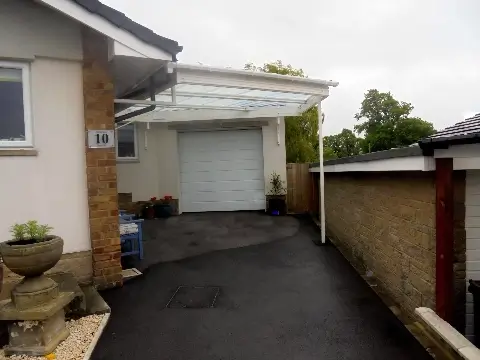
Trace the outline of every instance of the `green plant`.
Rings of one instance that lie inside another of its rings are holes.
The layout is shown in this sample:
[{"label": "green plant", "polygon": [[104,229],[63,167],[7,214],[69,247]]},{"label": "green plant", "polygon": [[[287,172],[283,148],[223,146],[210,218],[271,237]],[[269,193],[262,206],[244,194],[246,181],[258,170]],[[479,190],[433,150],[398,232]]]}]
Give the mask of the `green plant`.
[{"label": "green plant", "polygon": [[26,224],[20,224],[16,223],[11,227],[10,232],[12,233],[14,241],[15,240],[21,240],[25,239],[26,235]]},{"label": "green plant", "polygon": [[53,228],[47,225],[43,225],[38,223],[39,222],[35,220],[31,220],[26,223],[20,224],[17,223],[12,226],[10,232],[12,233],[14,240],[34,240],[37,242],[45,241],[50,232]]},{"label": "green plant", "polygon": [[273,172],[270,177],[270,195],[285,195],[286,191],[286,188],[284,187],[284,183],[281,179],[280,175],[278,173],[274,172]]}]

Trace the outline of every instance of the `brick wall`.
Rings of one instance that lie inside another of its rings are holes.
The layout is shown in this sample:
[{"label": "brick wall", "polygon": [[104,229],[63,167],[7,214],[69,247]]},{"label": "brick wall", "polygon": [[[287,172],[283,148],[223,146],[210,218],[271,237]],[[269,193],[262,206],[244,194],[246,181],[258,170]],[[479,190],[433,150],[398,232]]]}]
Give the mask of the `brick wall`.
[{"label": "brick wall", "polygon": [[[87,176],[90,232],[92,246],[93,276],[94,284],[101,288],[111,287],[121,285],[122,281],[120,258],[121,251],[119,234],[116,165],[116,157],[115,148],[103,149],[90,149],[86,147]],[[91,29],[84,27],[82,31],[82,40],[84,56],[83,77],[85,130],[114,129],[114,89],[111,75],[109,71],[107,38]]]},{"label": "brick wall", "polygon": [[435,309],[435,190],[433,173],[411,172],[396,172],[394,173],[326,173],[325,191],[326,203],[326,220],[327,234],[349,259],[363,271],[371,270],[381,286],[399,306],[411,314],[416,307],[425,306]]}]

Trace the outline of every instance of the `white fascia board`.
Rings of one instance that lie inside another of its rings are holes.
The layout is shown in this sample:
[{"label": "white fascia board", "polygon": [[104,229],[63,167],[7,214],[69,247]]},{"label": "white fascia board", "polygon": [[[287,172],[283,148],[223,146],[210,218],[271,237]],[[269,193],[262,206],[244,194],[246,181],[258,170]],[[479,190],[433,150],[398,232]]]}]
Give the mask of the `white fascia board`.
[{"label": "white fascia board", "polygon": [[142,41],[129,32],[114,25],[105,19],[98,15],[90,12],[74,2],[67,0],[38,0],[38,1],[51,8],[68,16],[118,42],[129,48],[135,52],[140,54],[145,57],[149,58],[170,61],[174,60],[173,59],[172,55],[164,51]]},{"label": "white fascia board", "polygon": [[464,145],[452,145],[447,149],[435,149],[434,154],[434,158],[453,158],[453,170],[467,170],[480,169],[480,144],[466,144]]},{"label": "white fascia board", "polygon": [[218,68],[209,67],[205,66],[170,63],[169,67],[176,70],[178,84],[189,84],[211,86],[237,88],[280,92],[289,93],[299,93],[303,94],[318,95],[323,99],[329,96],[329,86],[338,86],[338,83],[331,81],[319,80],[259,72]]},{"label": "white fascia board", "polygon": [[[385,159],[369,161],[349,163],[330,165],[324,165],[324,172],[373,172],[396,171],[431,171],[435,170],[435,162],[433,157],[417,156],[405,157]],[[319,172],[319,167],[310,168],[310,172]]]},{"label": "white fascia board", "polygon": [[479,156],[480,152],[480,144],[467,144],[463,145],[452,145],[446,149],[435,149],[434,154],[434,158],[467,158]]},{"label": "white fascia board", "polygon": [[147,58],[146,56],[123,44],[117,41],[113,41],[113,51],[112,55],[115,56],[127,56],[132,57]]},{"label": "white fascia board", "polygon": [[250,119],[267,118],[289,116],[299,116],[301,113],[296,105],[291,107],[273,108],[262,108],[258,110],[245,111],[237,110],[212,110],[208,109],[198,110],[159,111],[155,112],[152,118],[148,120],[140,119],[137,121],[163,122],[163,123],[183,121],[223,120],[234,119]]}]

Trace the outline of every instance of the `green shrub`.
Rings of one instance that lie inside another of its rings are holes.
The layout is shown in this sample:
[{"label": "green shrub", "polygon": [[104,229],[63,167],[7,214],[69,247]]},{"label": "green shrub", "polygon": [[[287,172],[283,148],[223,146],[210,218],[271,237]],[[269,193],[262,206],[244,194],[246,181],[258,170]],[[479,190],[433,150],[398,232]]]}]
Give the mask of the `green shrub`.
[{"label": "green shrub", "polygon": [[17,223],[12,226],[10,231],[12,234],[14,240],[34,240],[37,242],[45,241],[50,232],[53,228],[47,225],[43,225],[38,223],[39,222],[35,220],[31,220],[25,223]]}]

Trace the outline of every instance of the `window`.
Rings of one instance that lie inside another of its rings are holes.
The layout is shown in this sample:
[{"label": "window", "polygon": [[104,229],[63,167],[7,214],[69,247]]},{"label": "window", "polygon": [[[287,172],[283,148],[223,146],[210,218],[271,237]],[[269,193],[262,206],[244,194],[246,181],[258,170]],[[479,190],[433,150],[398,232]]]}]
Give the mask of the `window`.
[{"label": "window", "polygon": [[137,159],[137,150],[136,133],[136,129],[135,124],[130,124],[123,126],[117,130],[117,158],[122,159]]},{"label": "window", "polygon": [[30,101],[30,92],[29,69],[28,64],[5,62],[0,62],[0,147],[22,147],[31,146],[32,144]]}]

